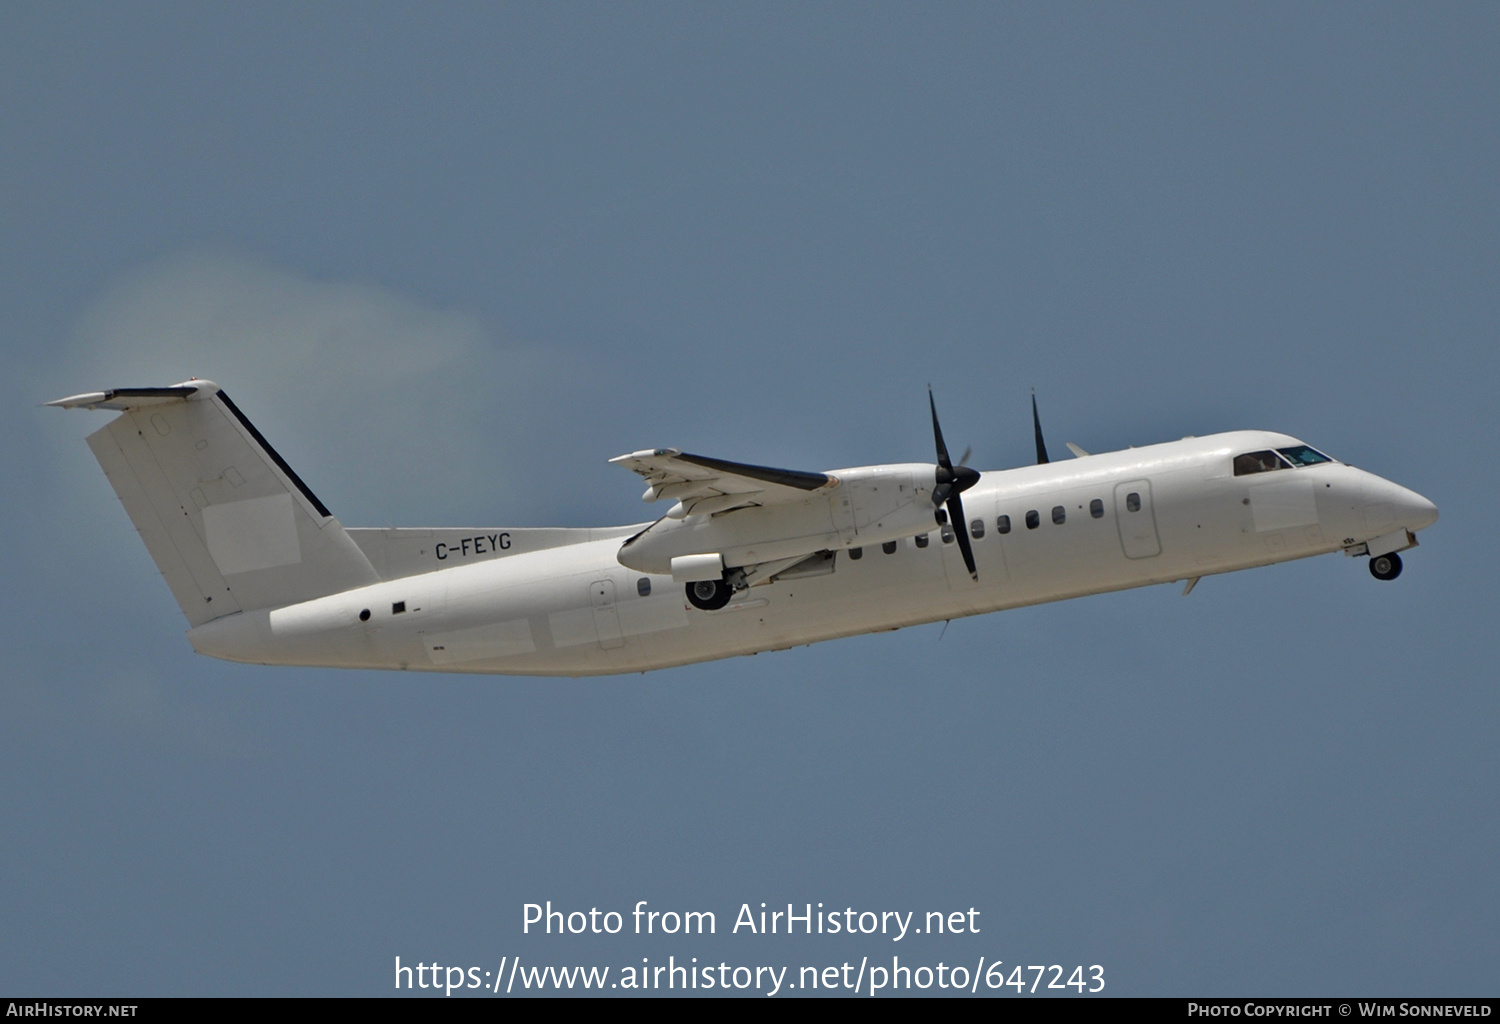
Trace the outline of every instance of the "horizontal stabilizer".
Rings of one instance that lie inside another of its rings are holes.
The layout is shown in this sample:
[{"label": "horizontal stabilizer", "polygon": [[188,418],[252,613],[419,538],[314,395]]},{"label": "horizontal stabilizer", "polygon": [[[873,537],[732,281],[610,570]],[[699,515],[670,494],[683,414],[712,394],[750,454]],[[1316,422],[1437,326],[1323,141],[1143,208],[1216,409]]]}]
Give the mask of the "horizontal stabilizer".
[{"label": "horizontal stabilizer", "polygon": [[168,387],[146,388],[124,388],[80,394],[44,403],[48,406],[67,408],[105,409],[119,411],[151,405],[161,405],[186,400],[202,390],[216,391],[217,387],[210,382],[194,381]]},{"label": "horizontal stabilizer", "polygon": [[348,534],[369,560],[382,580],[404,578],[475,562],[613,538],[623,539],[641,530],[641,524],[628,526],[596,528],[345,528]]}]

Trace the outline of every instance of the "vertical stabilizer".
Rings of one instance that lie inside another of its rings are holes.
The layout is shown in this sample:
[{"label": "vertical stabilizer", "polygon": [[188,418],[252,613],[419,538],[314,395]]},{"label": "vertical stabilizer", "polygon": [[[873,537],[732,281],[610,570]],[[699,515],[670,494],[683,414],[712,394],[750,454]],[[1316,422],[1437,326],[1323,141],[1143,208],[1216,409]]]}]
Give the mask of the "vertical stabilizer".
[{"label": "vertical stabilizer", "polygon": [[48,404],[71,408],[114,409],[122,414],[86,439],[191,625],[196,626],[237,611],[283,606],[378,581],[372,565],[339,523],[218,386],[208,381],[190,381],[173,387],[124,389],[79,395]]}]

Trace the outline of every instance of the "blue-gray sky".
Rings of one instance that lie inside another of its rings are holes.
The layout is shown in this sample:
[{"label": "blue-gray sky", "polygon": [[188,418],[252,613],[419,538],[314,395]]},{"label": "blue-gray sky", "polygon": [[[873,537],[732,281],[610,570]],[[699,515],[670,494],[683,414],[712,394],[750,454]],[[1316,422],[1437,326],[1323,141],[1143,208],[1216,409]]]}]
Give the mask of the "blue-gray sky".
[{"label": "blue-gray sky", "polygon": [[[0,710],[0,990],[61,994],[383,994],[394,961],[637,963],[641,957],[800,965],[879,957],[1105,965],[1111,994],[1495,994],[1499,945],[1495,478],[1500,151],[1500,13],[1488,5],[91,5],[0,3],[0,308],[4,308],[5,652]],[[933,626],[636,677],[565,681],[248,668],[194,656],[175,605],[81,439],[105,418],[36,406],[90,388],[166,383],[194,375],[218,379],[346,525],[604,525],[645,519],[637,481],[605,460],[654,444],[807,469],[932,458],[924,386],[934,384],[949,441],[986,470],[1028,461],[1028,387],[1036,385],[1050,441],[1101,450],[1249,426],[1283,430],[1429,496],[1443,512],[1393,585],[1337,555],[1203,581],[1188,600],[1167,586]],[[723,935],[742,902],[908,911],[979,908],[980,935],[916,943]],[[721,935],[688,941],[522,937],[521,904],[549,900],[565,908],[715,910]]]}]

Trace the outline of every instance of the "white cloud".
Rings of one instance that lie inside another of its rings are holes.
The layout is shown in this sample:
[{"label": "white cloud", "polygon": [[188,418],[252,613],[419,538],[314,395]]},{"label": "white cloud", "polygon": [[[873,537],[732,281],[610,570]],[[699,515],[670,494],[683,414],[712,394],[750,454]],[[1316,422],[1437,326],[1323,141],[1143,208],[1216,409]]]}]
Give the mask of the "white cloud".
[{"label": "white cloud", "polygon": [[57,394],[113,387],[168,384],[193,376],[216,380],[347,525],[437,525],[485,514],[471,525],[521,521],[541,524],[517,483],[545,472],[534,425],[570,398],[592,391],[602,372],[570,352],[507,340],[471,312],[434,307],[410,296],[365,283],[310,278],[233,250],[198,250],[161,259],[114,280],[79,318],[63,371],[53,370]]},{"label": "white cloud", "polygon": [[183,370],[231,375],[240,386],[318,394],[334,378],[353,391],[381,390],[452,364],[486,347],[486,332],[474,317],[455,311],[434,309],[367,284],[309,279],[234,252],[195,252],[163,260],[115,281],[80,320],[78,338],[92,348],[97,370],[116,375],[188,376]]}]

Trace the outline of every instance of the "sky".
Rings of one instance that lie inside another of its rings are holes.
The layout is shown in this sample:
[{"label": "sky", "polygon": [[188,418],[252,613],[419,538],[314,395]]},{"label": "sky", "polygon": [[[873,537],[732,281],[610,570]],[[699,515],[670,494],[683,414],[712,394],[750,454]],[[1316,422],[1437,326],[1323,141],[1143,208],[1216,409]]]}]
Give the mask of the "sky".
[{"label": "sky", "polygon": [[[31,4],[0,0],[0,428],[4,430],[4,682],[0,689],[0,991],[52,995],[382,995],[396,992],[395,965],[601,965],[829,966],[890,963],[1100,966],[1110,995],[1494,995],[1500,986],[1500,834],[1494,511],[1500,491],[1480,454],[1498,445],[1500,10],[1478,4]],[[609,526],[651,518],[615,454],[656,445],[805,470],[932,459],[925,387],[933,385],[949,446],[986,471],[1028,463],[1033,386],[1054,455],[1069,440],[1093,452],[1242,428],[1278,429],[1431,498],[1443,513],[1391,584],[1337,554],[1203,580],[1190,596],[1155,587],[636,676],[564,680],[245,667],[194,655],[180,614],[83,440],[106,416],[39,407],[82,390],[175,383],[192,375],[217,380],[346,526]],[[864,913],[978,912],[962,935],[754,935],[732,923],[762,903]],[[617,935],[526,932],[527,903],[623,914]],[[634,935],[630,910],[714,912],[715,935]]]}]

